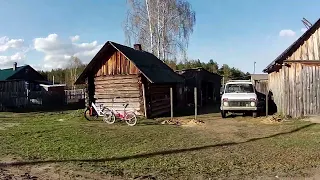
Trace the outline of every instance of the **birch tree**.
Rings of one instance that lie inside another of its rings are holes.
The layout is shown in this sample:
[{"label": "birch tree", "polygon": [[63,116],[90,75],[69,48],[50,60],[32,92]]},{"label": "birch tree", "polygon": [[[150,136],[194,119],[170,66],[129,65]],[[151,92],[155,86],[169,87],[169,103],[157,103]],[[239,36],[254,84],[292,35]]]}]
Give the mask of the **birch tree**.
[{"label": "birch tree", "polygon": [[144,50],[155,54],[160,59],[165,60],[171,58],[176,58],[177,56],[186,55],[186,51],[188,46],[189,38],[192,33],[196,21],[195,14],[190,4],[187,0],[127,0],[129,8],[126,20],[124,24],[124,31],[127,45],[132,45],[131,42],[143,44]]},{"label": "birch tree", "polygon": [[82,67],[82,63],[81,61],[78,57],[72,56],[70,59],[70,78],[71,84],[73,88],[74,89],[75,89],[75,85],[74,84],[78,77],[79,72],[78,69],[81,65]]}]

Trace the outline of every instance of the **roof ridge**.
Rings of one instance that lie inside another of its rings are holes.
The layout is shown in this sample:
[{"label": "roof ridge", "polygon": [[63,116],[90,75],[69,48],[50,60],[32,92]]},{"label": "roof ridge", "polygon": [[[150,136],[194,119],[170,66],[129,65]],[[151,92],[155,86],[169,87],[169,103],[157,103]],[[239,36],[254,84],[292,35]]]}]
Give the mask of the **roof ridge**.
[{"label": "roof ridge", "polygon": [[283,60],[283,59],[288,53],[294,49],[298,49],[301,44],[301,43],[305,41],[304,38],[306,38],[309,33],[314,30],[319,28],[320,26],[320,17],[314,24],[295,41],[286,49],[273,61],[263,70],[263,72],[267,72],[269,68],[273,66],[276,62]]}]

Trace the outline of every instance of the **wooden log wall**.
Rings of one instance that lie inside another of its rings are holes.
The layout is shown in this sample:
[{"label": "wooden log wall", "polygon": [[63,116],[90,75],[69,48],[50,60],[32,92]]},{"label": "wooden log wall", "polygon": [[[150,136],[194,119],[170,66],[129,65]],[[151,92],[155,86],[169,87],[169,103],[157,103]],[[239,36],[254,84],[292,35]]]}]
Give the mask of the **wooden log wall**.
[{"label": "wooden log wall", "polygon": [[25,107],[28,103],[26,88],[25,81],[4,81],[0,82],[0,111],[5,111],[9,108],[21,107]]},{"label": "wooden log wall", "polygon": [[277,106],[278,112],[286,116],[297,118],[312,115],[320,115],[320,64],[291,63],[289,67],[284,67],[278,72],[274,72],[269,75],[269,87],[271,92],[272,90],[274,100]]},{"label": "wooden log wall", "polygon": [[[94,86],[95,84],[95,92],[94,97],[96,100],[96,105],[100,107],[100,104],[110,107],[113,105],[115,110],[123,110],[123,104],[127,102],[129,103],[127,110],[133,111],[138,115],[144,115],[143,102],[143,97],[142,93],[140,77],[137,75],[115,75],[113,76],[105,76],[95,77]],[[116,97],[121,97],[117,99],[114,99]],[[112,103],[113,98],[115,103]]]},{"label": "wooden log wall", "polygon": [[[147,105],[148,110],[148,114],[150,117],[154,117],[158,116],[162,114],[169,113],[170,111],[170,87],[172,87],[172,85],[164,85],[152,84],[148,84],[148,87],[146,91],[147,97],[148,107]],[[173,93],[175,90],[174,88]]]},{"label": "wooden log wall", "polygon": [[284,112],[282,112],[284,105],[283,97],[284,95],[284,74],[284,70],[282,69],[278,70],[280,71],[275,71],[269,74],[268,75],[268,84],[271,98],[273,100],[277,107],[277,111],[281,114]]},{"label": "wooden log wall", "polygon": [[299,48],[290,56],[286,59],[289,60],[320,60],[320,31],[318,28]]}]

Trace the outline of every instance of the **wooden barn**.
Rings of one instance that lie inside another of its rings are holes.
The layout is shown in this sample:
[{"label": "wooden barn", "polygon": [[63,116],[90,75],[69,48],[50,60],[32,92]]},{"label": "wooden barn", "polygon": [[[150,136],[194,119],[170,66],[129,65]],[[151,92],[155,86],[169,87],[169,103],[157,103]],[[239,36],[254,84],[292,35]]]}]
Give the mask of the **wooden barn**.
[{"label": "wooden barn", "polygon": [[269,88],[270,94],[277,107],[277,111],[282,114],[293,118],[311,115],[320,114],[320,40],[320,19],[312,26],[299,38],[270,64],[264,69],[264,72],[268,73]]},{"label": "wooden barn", "polygon": [[[76,84],[87,83],[87,105],[92,102],[95,102],[98,106],[101,104],[108,106],[114,105],[114,108],[119,110],[123,109],[122,104],[128,101],[129,105],[127,109],[135,111],[138,115],[142,115],[148,117],[152,117],[160,115],[164,113],[170,112],[170,88],[173,88],[174,93],[176,90],[176,85],[185,81],[182,77],[177,74],[168,66],[152,54],[142,50],[140,44],[135,44],[134,49],[114,42],[108,41],[95,56],[87,66],[77,80]],[[112,101],[116,97],[121,97],[114,100],[114,104]]]},{"label": "wooden barn", "polygon": [[179,74],[185,78],[185,82],[184,87],[185,91],[180,94],[180,96],[184,96],[184,98],[182,98],[187,104],[194,103],[194,87],[197,87],[197,93],[198,105],[202,106],[211,103],[215,103],[220,101],[221,76],[215,73],[212,73],[208,71],[203,68],[193,68],[191,69],[187,69],[175,71]]}]

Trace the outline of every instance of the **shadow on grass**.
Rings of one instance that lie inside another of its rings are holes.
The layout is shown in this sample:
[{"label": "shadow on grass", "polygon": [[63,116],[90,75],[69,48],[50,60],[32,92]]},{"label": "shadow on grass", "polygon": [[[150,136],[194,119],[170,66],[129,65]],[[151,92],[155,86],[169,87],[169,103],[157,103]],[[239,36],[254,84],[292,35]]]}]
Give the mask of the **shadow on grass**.
[{"label": "shadow on grass", "polygon": [[164,151],[155,152],[149,153],[145,153],[128,156],[116,157],[109,158],[93,159],[77,159],[55,160],[33,161],[18,162],[4,163],[0,163],[0,167],[17,166],[32,165],[50,163],[58,163],[79,162],[98,162],[119,161],[123,161],[132,159],[147,158],[160,155],[168,155],[172,154],[188,152],[206,149],[217,147],[231,146],[243,144],[260,140],[272,138],[297,132],[309,127],[316,125],[315,123],[312,123],[287,132],[278,133],[276,134],[264,137],[254,138],[241,142],[235,142],[225,143],[210,145],[196,147],[180,149],[176,149]]}]

